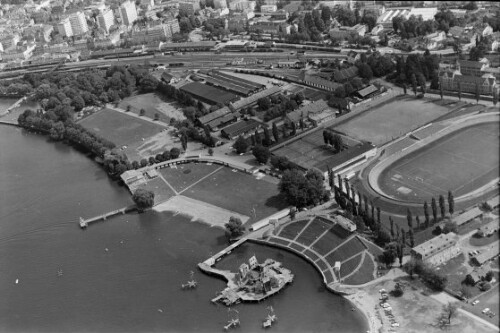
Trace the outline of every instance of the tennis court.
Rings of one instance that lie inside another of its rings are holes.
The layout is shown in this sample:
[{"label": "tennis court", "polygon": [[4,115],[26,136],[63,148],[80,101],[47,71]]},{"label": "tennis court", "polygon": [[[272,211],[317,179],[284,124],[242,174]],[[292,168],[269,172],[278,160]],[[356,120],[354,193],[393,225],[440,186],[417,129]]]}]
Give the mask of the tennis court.
[{"label": "tennis court", "polygon": [[402,158],[384,170],[378,181],[380,187],[385,193],[404,200],[419,201],[427,200],[440,194],[446,195],[448,189],[452,191],[455,197],[468,193],[484,185],[498,177],[499,169],[499,123],[487,123],[472,126],[450,134],[437,141]]}]

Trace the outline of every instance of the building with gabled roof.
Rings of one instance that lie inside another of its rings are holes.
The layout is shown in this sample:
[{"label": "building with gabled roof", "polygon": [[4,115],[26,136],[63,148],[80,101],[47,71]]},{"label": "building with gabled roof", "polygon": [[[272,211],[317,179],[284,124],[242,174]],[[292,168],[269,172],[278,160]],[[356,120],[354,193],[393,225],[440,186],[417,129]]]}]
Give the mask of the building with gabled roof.
[{"label": "building with gabled roof", "polygon": [[492,95],[494,90],[497,84],[494,75],[483,75],[482,77],[469,75],[462,75],[456,71],[445,71],[440,74],[440,83],[443,90],[455,91],[459,91],[466,93],[474,93],[478,92],[482,95]]},{"label": "building with gabled roof", "polygon": [[431,265],[439,265],[444,263],[458,255],[462,252],[458,246],[458,237],[455,233],[451,232],[447,234],[441,234],[411,249],[411,256]]},{"label": "building with gabled roof", "polygon": [[317,76],[308,74],[305,70],[299,76],[299,80],[301,80],[304,84],[324,90],[329,91],[333,91],[343,85],[338,83],[321,78]]},{"label": "building with gabled roof", "polygon": [[301,119],[305,119],[309,117],[314,114],[320,113],[326,110],[332,110],[333,114],[334,114],[333,110],[330,108],[325,100],[320,99],[314,102],[305,105],[287,114],[286,117],[289,121],[294,123],[298,125]]},{"label": "building with gabled roof", "polygon": [[348,68],[339,70],[334,70],[333,75],[334,82],[335,81],[340,83],[344,83],[354,78],[358,75],[358,68],[355,66],[353,66]]},{"label": "building with gabled roof", "polygon": [[491,244],[490,244],[486,250],[482,250],[482,252],[478,254],[471,259],[476,265],[480,266],[487,262],[488,261],[498,256],[500,251],[499,249],[500,241],[498,240]]}]

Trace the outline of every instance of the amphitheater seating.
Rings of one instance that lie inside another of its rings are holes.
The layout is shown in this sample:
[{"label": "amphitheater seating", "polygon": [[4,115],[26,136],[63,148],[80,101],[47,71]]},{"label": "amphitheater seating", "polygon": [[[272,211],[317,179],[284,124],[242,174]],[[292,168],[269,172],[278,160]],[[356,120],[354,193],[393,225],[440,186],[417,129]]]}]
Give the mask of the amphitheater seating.
[{"label": "amphitheater seating", "polygon": [[311,245],[320,236],[327,230],[333,226],[333,223],[328,220],[324,218],[319,217],[315,217],[312,221],[300,235],[296,241],[307,246]]},{"label": "amphitheater seating", "polygon": [[366,283],[374,279],[373,274],[375,267],[373,260],[369,255],[366,255],[358,271],[344,280],[343,283],[353,285],[357,285]]},{"label": "amphitheater seating", "polygon": [[281,245],[286,246],[288,246],[290,242],[288,242],[288,241],[273,237],[271,237],[268,241],[272,243]]},{"label": "amphitheater seating", "polygon": [[360,253],[354,257],[346,261],[342,262],[340,270],[340,277],[344,277],[352,273],[359,265],[362,259],[363,255],[362,251],[361,253]]},{"label": "amphitheater seating", "polygon": [[347,238],[349,233],[340,226],[336,225],[331,228],[329,232],[324,235],[313,245],[312,249],[322,255],[325,255],[333,249],[342,243]]},{"label": "amphitheater seating", "polygon": [[362,242],[356,236],[351,238],[343,244],[332,253],[326,257],[326,259],[330,265],[334,265],[336,261],[340,261],[345,260],[365,250],[366,248]]},{"label": "amphitheater seating", "polygon": [[301,220],[299,221],[293,222],[283,227],[279,234],[280,237],[289,239],[293,240],[302,230],[307,224],[310,221],[306,220]]}]

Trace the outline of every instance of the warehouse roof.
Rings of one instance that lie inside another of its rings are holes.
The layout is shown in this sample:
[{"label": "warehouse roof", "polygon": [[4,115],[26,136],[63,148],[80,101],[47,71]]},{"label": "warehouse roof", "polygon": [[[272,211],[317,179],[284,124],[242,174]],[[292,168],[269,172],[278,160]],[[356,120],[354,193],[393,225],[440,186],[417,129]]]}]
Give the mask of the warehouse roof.
[{"label": "warehouse roof", "polygon": [[198,118],[198,121],[203,125],[205,125],[211,121],[218,118],[230,113],[231,113],[231,111],[228,107],[224,107]]},{"label": "warehouse roof", "polygon": [[225,104],[232,101],[237,100],[238,96],[226,91],[197,82],[192,82],[181,87],[180,90],[192,94],[193,96],[202,98],[208,101],[210,101],[214,104],[220,103]]},{"label": "warehouse roof", "polygon": [[240,100],[235,102],[231,103],[231,106],[236,110],[238,110],[242,108],[252,104],[258,101],[258,99],[272,95],[277,93],[281,91],[280,87],[275,86],[268,89],[266,89],[246,98]]}]

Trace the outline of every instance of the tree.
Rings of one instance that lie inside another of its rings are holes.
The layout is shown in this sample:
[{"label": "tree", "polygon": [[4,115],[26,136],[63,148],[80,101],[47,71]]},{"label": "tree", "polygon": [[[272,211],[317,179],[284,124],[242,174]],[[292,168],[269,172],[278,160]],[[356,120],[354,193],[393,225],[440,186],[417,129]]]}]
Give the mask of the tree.
[{"label": "tree", "polygon": [[452,221],[447,221],[444,226],[442,232],[442,233],[447,234],[450,232],[452,232],[456,233],[458,228],[456,223]]},{"label": "tree", "polygon": [[365,225],[364,221],[362,217],[358,215],[359,216],[354,216],[353,221],[356,225],[356,231],[360,233],[362,233],[365,229]]},{"label": "tree", "polygon": [[239,218],[232,216],[231,216],[228,223],[225,224],[226,231],[228,236],[231,238],[235,238],[240,236],[244,234],[245,230],[245,229],[242,222]]},{"label": "tree", "polygon": [[410,210],[409,209],[408,207],[407,212],[407,221],[410,231],[413,227],[413,224],[412,226],[413,221],[412,214]]},{"label": "tree", "polygon": [[487,272],[484,278],[485,281],[491,282],[493,278],[494,275],[492,271],[491,270]]},{"label": "tree", "polygon": [[180,149],[175,147],[173,147],[172,149],[171,147],[170,154],[170,158],[173,159],[177,159],[180,155]]},{"label": "tree", "polygon": [[333,134],[331,137],[331,141],[334,147],[337,152],[341,152],[343,148],[344,145],[342,137],[338,134]]},{"label": "tree", "polygon": [[357,65],[358,69],[358,75],[362,78],[369,80],[370,80],[373,78],[373,74],[372,70],[368,64],[364,63],[360,63]]},{"label": "tree", "polygon": [[141,189],[137,189],[134,193],[132,198],[137,207],[140,213],[147,209],[152,207],[154,204],[154,198],[155,196],[153,192],[147,190]]},{"label": "tree", "polygon": [[380,207],[376,207],[377,217],[377,223],[380,228],[381,222],[381,211]]},{"label": "tree", "polygon": [[414,72],[411,76],[411,82],[413,90],[413,91],[416,97],[417,91],[417,80],[415,75]]},{"label": "tree", "polygon": [[264,136],[263,145],[266,146],[270,146],[272,142],[271,141],[270,132],[269,134],[269,129],[266,127],[264,127]]},{"label": "tree", "polygon": [[433,197],[431,202],[431,206],[433,217],[433,223],[437,223],[437,206],[435,198]]},{"label": "tree", "polygon": [[272,125],[272,131],[273,137],[276,143],[277,142],[279,141],[279,131],[275,122]]},{"label": "tree", "polygon": [[323,130],[323,137],[325,145],[328,145],[330,141],[330,132],[326,130]]},{"label": "tree", "polygon": [[394,287],[395,288],[391,291],[391,295],[395,297],[401,297],[403,295],[404,291],[404,290],[401,284],[397,282]]},{"label": "tree", "polygon": [[304,207],[312,204],[316,205],[323,201],[328,200],[329,194],[325,189],[323,175],[318,171],[310,169],[305,175],[300,170],[295,169],[285,171],[279,184],[280,193],[284,195],[290,205],[298,207]]},{"label": "tree", "polygon": [[255,130],[254,136],[255,138],[255,142],[257,145],[261,145],[262,143],[262,139],[259,132],[257,131],[259,130]]},{"label": "tree", "polygon": [[258,163],[262,164],[266,164],[270,156],[270,152],[268,148],[258,145],[253,148],[252,152],[256,159]]},{"label": "tree", "polygon": [[160,119],[160,115],[157,111],[154,115],[154,120],[157,121]]},{"label": "tree", "polygon": [[141,108],[140,111],[140,116],[144,116],[146,112],[144,108]]},{"label": "tree", "polygon": [[442,219],[444,219],[444,218],[446,214],[445,204],[445,200],[443,196],[444,195],[440,195],[439,198],[439,205]]},{"label": "tree", "polygon": [[443,305],[443,314],[442,312],[443,319],[446,319],[449,326],[451,324],[451,320],[457,313],[457,306],[453,303],[449,302],[445,305]]},{"label": "tree", "polygon": [[126,112],[130,112],[131,110],[131,105],[127,105],[126,110]]},{"label": "tree", "polygon": [[424,203],[424,208],[425,224],[425,228],[428,228],[430,224],[430,218],[429,216],[428,205],[426,201]]},{"label": "tree", "polygon": [[248,143],[246,139],[242,136],[240,135],[237,139],[233,146],[233,147],[236,151],[237,154],[241,154],[246,152],[248,148]]},{"label": "tree", "polygon": [[394,222],[391,216],[389,216],[390,226],[390,230],[391,238],[394,238]]},{"label": "tree", "polygon": [[375,240],[375,241],[378,245],[383,246],[391,241],[390,235],[384,230],[380,230],[378,233],[377,237]]},{"label": "tree", "polygon": [[421,222],[420,223],[420,218],[417,214],[416,218],[417,226],[417,230],[420,230]]},{"label": "tree", "polygon": [[209,148],[208,151],[209,156],[213,156],[214,152],[213,148]]},{"label": "tree", "polygon": [[414,243],[414,236],[413,229],[409,229],[410,246],[412,248],[413,248],[415,244]]},{"label": "tree", "polygon": [[397,251],[395,247],[393,246],[388,246],[384,251],[381,256],[380,258],[381,262],[385,264],[388,268],[392,267],[397,257]]}]

